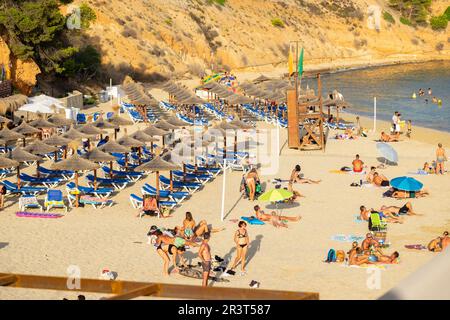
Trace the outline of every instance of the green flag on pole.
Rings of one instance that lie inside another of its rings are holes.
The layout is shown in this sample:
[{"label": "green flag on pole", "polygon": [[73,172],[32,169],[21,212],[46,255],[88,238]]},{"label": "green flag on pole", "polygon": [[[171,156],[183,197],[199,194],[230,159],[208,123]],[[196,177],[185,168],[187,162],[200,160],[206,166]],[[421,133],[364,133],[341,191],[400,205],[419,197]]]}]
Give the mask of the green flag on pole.
[{"label": "green flag on pole", "polygon": [[302,77],[303,73],[303,65],[304,53],[304,49],[302,48],[298,62],[298,67],[297,65],[298,71],[297,69],[298,73],[298,77]]}]

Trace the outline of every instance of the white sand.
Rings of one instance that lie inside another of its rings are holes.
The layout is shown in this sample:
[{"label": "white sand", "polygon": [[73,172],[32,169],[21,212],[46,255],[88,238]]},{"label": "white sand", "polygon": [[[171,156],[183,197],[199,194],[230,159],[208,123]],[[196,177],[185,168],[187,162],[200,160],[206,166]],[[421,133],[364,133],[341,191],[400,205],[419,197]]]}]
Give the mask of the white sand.
[{"label": "white sand", "polygon": [[[339,264],[322,263],[329,248],[348,250],[352,244],[332,241],[330,237],[336,234],[364,235],[367,231],[367,224],[353,221],[360,205],[378,208],[383,204],[401,206],[405,201],[382,198],[383,188],[351,188],[350,184],[359,180],[359,176],[329,173],[329,171],[349,165],[357,152],[368,166],[378,164],[374,136],[353,141],[328,140],[326,151],[301,152],[284,147],[276,175],[261,177],[269,189],[272,185],[268,181],[276,176],[286,179],[295,164],[300,163],[306,177],[323,180],[320,185],[295,185],[296,189],[306,196],[297,207],[283,210],[284,215],[302,215],[301,222],[289,222],[289,229],[276,229],[270,225],[249,227],[250,245],[247,275],[231,277],[229,283],[217,283],[213,286],[247,287],[252,279],[259,281],[262,289],[270,289],[320,292],[320,299],[375,299],[381,295],[433,257],[433,253],[406,250],[404,244],[426,243],[450,227],[448,213],[450,206],[448,194],[449,176],[416,176],[432,194],[427,198],[411,200],[416,211],[426,215],[418,217],[407,217],[405,224],[390,224],[388,237],[393,245],[385,252],[400,251],[401,262],[381,272],[381,289],[369,289],[366,284],[369,275],[366,269],[346,268]],[[226,212],[230,211],[224,222],[220,222],[220,197],[222,190],[222,175],[207,185],[174,211],[172,218],[162,219],[147,217],[140,219],[135,217],[136,211],[132,208],[128,199],[130,193],[140,193],[140,187],[146,182],[154,185],[153,174],[112,197],[118,203],[110,209],[96,210],[81,208],[71,211],[62,219],[36,219],[16,217],[17,199],[9,198],[6,209],[0,213],[0,268],[0,272],[61,276],[67,276],[66,270],[71,265],[79,265],[82,278],[98,278],[103,267],[116,271],[120,279],[142,281],[200,285],[199,281],[176,275],[162,277],[162,262],[154,248],[147,244],[146,232],[153,223],[165,227],[180,225],[186,211],[191,211],[196,221],[204,219],[216,226],[225,226],[226,230],[212,235],[211,244],[213,254],[234,258],[235,250],[232,238],[237,226],[228,220],[251,214],[254,203],[240,198],[239,187],[241,172],[227,173]],[[389,178],[404,175],[434,158],[435,145],[413,140],[393,144],[399,153],[400,165],[380,171]],[[0,299],[60,299],[64,297],[75,298],[75,293],[0,288]],[[186,254],[187,258],[197,260],[195,250]],[[281,130],[281,142],[286,141],[286,130]],[[87,299],[97,299],[99,295],[86,294]],[[34,172],[34,166],[24,172]],[[448,138],[447,134],[441,134],[441,138]],[[14,182],[16,177],[8,177]]]}]

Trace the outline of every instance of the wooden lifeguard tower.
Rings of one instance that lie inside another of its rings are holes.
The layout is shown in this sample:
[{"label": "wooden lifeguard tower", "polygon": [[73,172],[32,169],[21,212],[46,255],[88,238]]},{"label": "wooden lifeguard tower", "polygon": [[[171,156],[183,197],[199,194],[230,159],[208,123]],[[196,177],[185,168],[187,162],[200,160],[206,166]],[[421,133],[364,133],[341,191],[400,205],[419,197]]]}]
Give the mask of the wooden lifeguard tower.
[{"label": "wooden lifeguard tower", "polygon": [[287,90],[288,122],[288,147],[292,149],[307,150],[325,150],[324,121],[323,112],[322,89],[320,74],[317,74],[318,86],[317,98],[313,99],[309,99],[307,96],[303,97],[299,95],[299,91],[297,85],[295,86],[295,90]]}]

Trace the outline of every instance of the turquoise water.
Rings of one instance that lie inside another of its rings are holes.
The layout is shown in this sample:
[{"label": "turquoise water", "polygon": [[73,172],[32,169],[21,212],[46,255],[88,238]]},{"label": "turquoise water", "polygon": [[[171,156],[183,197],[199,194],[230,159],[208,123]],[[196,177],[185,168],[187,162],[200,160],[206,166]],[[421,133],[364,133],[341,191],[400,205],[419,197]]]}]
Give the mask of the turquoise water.
[{"label": "turquoise water", "polygon": [[[402,120],[412,120],[412,124],[444,131],[450,131],[450,62],[431,62],[433,63],[413,64],[391,66],[326,74],[322,74],[323,86],[324,90],[323,95],[335,89],[342,93],[347,101],[351,103],[353,107],[346,111],[367,116],[373,116],[373,97],[377,96],[377,118],[384,120],[390,120],[394,111],[399,111],[402,115]],[[316,87],[316,82],[311,79],[304,79],[301,87],[305,87],[305,82],[311,87]],[[442,100],[442,107],[431,102],[433,95]],[[425,90],[425,96],[419,97],[418,93],[419,87]],[[414,90],[417,94],[417,99],[411,99]],[[428,96],[428,87],[432,89],[432,96]],[[428,105],[424,99],[429,99]]]}]

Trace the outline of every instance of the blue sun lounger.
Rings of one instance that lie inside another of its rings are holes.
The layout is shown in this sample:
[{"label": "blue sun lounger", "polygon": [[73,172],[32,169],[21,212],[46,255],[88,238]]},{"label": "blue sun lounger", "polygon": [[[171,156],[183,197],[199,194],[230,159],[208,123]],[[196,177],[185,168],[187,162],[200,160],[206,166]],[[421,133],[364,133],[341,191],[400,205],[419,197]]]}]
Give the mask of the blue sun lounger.
[{"label": "blue sun lounger", "polygon": [[[192,193],[196,191],[201,187],[202,187],[202,184],[197,182],[188,182],[172,181],[173,188],[185,190],[192,194]],[[160,175],[160,182],[164,189],[168,189],[170,186],[170,179],[162,175]]]},{"label": "blue sun lounger", "polygon": [[53,177],[51,179],[50,177],[40,178],[33,177],[23,173],[19,175],[22,182],[23,181],[27,186],[32,185],[42,185],[47,188],[53,188],[55,187],[65,179]]},{"label": "blue sun lounger", "polygon": [[[168,190],[160,190],[159,193],[160,197],[165,198],[169,198],[169,199],[178,203],[181,203],[185,198],[189,196],[189,192],[181,192],[183,191],[172,192]],[[154,196],[158,195],[157,194],[157,189],[152,186],[146,183],[141,189],[142,194],[148,194]]]},{"label": "blue sun lounger", "polygon": [[[124,177],[134,182],[135,182],[144,176],[144,172],[126,171],[124,171],[112,170],[113,176],[120,177],[124,178]],[[111,171],[109,167],[103,166],[102,169],[104,172],[106,174],[104,175],[109,177]]]},{"label": "blue sun lounger", "polygon": [[[143,198],[138,196],[134,194],[130,194],[130,201],[133,207],[133,208],[138,209],[142,208],[143,202]],[[173,201],[161,201],[161,199],[158,203],[160,207],[165,207],[171,210],[172,209],[177,205],[177,203]]]},{"label": "blue sun lounger", "polygon": [[208,173],[214,175],[212,176],[216,176],[221,173],[222,169],[221,168],[213,167],[207,167],[197,166],[197,169],[194,165],[190,164],[186,164],[185,166],[187,171],[189,171],[195,173],[195,172],[202,173]]},{"label": "blue sun lounger", "polygon": [[[112,188],[99,188],[95,189],[91,187],[82,186],[78,186],[78,190],[81,194],[94,195],[100,198],[106,198],[110,196],[114,191],[114,189]],[[66,188],[69,195],[72,191],[77,190],[77,188],[74,182],[69,182],[71,183],[66,184]]]},{"label": "blue sun lounger", "polygon": [[[98,176],[96,180],[99,185],[104,185],[113,186],[115,190],[123,190],[131,181],[127,179],[116,179],[100,178]],[[93,187],[94,181],[95,180],[94,175],[90,174],[86,176],[86,180],[87,179],[90,186]]]},{"label": "blue sun lounger", "polygon": [[210,174],[198,173],[184,173],[183,171],[176,170],[172,171],[174,178],[179,181],[184,181],[188,182],[193,181],[205,184],[213,178],[214,177]]},{"label": "blue sun lounger", "polygon": [[29,194],[36,195],[47,191],[47,188],[43,187],[35,187],[21,186],[19,190],[18,185],[7,180],[4,180],[0,183],[4,183],[3,184],[6,188],[7,193],[16,193]]},{"label": "blue sun lounger", "polygon": [[62,170],[54,170],[48,169],[44,167],[40,166],[38,170],[39,170],[40,173],[48,177],[61,177],[65,180],[69,180],[73,179],[75,175],[74,171]]}]

